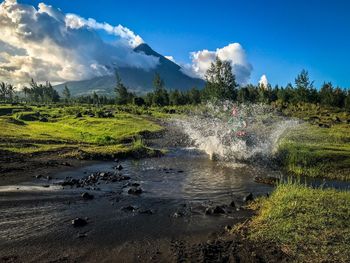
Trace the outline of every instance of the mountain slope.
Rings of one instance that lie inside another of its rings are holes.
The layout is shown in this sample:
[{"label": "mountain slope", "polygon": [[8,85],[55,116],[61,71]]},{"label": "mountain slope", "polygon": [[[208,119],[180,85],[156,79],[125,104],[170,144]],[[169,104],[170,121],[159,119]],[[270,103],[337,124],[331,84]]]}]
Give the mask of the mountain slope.
[{"label": "mountain slope", "polygon": [[[202,88],[204,85],[204,80],[197,78],[192,78],[186,75],[181,71],[181,67],[175,63],[169,60],[160,54],[154,51],[151,47],[144,43],[138,46],[133,50],[136,52],[142,52],[148,55],[154,56],[159,58],[159,64],[155,69],[147,70],[137,68],[125,67],[118,68],[118,72],[124,84],[129,87],[129,89],[139,94],[145,93],[152,90],[152,84],[155,74],[158,73],[164,81],[167,89],[172,89],[187,90],[193,87]],[[112,95],[116,81],[114,74],[110,76],[97,77],[89,80],[75,81],[65,83],[56,86],[59,92],[63,90],[64,85],[68,86],[73,96],[90,94],[94,92],[105,95]]]}]

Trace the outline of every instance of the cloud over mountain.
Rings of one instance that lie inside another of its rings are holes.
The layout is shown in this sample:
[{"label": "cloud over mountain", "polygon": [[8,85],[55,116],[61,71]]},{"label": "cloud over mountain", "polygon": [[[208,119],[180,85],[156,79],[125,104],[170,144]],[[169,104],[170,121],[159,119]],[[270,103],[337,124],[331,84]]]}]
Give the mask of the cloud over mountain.
[{"label": "cloud over mountain", "polygon": [[222,60],[226,60],[230,61],[232,68],[233,75],[235,74],[237,82],[241,84],[245,84],[249,81],[253,66],[248,62],[245,51],[239,43],[232,43],[224,47],[216,49],[216,51],[203,50],[191,53],[192,65],[186,65],[184,72],[189,75],[193,76],[194,75],[204,78],[206,72],[210,66],[213,61],[218,57]]},{"label": "cloud over mountain", "polygon": [[[75,14],[64,14],[61,10],[40,2],[38,9],[30,5],[20,4],[15,0],[5,0],[0,5],[0,79],[14,83],[27,83],[30,78],[34,78],[38,81],[44,81],[61,82],[69,80],[80,80],[110,74],[112,65],[149,69],[156,67],[159,62],[158,58],[133,51],[134,47],[143,42],[142,38],[127,28],[120,25],[116,26],[98,22],[93,19],[85,19]],[[116,37],[113,43],[104,42],[98,33],[99,29]]]}]

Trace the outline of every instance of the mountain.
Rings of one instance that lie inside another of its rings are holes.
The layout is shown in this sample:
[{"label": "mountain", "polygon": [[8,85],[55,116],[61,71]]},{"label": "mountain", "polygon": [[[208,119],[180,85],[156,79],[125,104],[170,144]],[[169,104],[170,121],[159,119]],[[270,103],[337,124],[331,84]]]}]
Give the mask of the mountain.
[{"label": "mountain", "polygon": [[[138,68],[126,67],[122,67],[118,68],[118,72],[124,84],[132,91],[141,94],[151,91],[153,88],[152,84],[155,74],[158,73],[164,81],[165,85],[168,90],[176,89],[183,90],[187,90],[193,87],[201,88],[205,85],[203,79],[189,77],[181,71],[181,67],[172,61],[166,58],[152,49],[149,45],[142,43],[133,50],[136,52],[142,52],[147,55],[154,56],[159,58],[159,63],[157,67],[150,70],[146,70]],[[97,77],[92,79],[79,81],[74,81],[68,82],[55,86],[58,91],[62,91],[65,85],[67,85],[73,96],[86,95],[95,92],[102,95],[113,95],[114,89],[116,83],[116,79],[114,75],[107,76]]]}]

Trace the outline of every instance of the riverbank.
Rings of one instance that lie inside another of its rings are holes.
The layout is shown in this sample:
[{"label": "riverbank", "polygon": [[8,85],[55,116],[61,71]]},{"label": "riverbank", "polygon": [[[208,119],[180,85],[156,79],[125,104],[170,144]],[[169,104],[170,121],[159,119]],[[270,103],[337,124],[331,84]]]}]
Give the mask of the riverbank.
[{"label": "riverbank", "polygon": [[1,179],[15,177],[20,179],[26,175],[30,176],[35,174],[44,176],[55,171],[84,165],[87,160],[112,160],[116,158],[138,158],[162,155],[160,150],[151,148],[144,144],[144,139],[154,136],[162,132],[163,128],[152,120],[149,115],[140,115],[129,113],[125,110],[114,108],[101,108],[77,106],[78,107],[68,106],[57,107],[49,106],[7,106],[0,107],[0,167]]}]

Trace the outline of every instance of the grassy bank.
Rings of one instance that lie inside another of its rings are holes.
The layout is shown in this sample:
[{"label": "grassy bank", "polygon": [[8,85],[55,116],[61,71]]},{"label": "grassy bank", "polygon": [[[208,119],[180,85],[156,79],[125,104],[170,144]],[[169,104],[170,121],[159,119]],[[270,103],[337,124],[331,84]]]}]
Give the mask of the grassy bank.
[{"label": "grassy bank", "polygon": [[288,132],[284,138],[279,142],[279,155],[283,164],[287,171],[297,175],[303,175],[313,177],[322,177],[331,179],[350,180],[350,125],[346,124],[338,124],[328,128],[321,128],[315,125],[303,124],[302,125]]},{"label": "grassy bank", "polygon": [[282,112],[287,116],[297,118],[305,121],[305,123],[287,133],[285,137],[279,142],[279,156],[286,170],[293,174],[314,177],[322,177],[331,179],[350,180],[350,113],[341,110],[336,108],[326,108],[311,104],[300,104],[296,105],[290,105]]},{"label": "grassy bank", "polygon": [[111,108],[72,107],[6,107],[2,106],[0,110],[0,150],[22,154],[36,154],[54,151],[67,157],[94,159],[97,158],[110,158],[114,156],[141,155],[155,155],[155,151],[145,146],[142,142],[142,135],[154,133],[161,131],[162,129],[159,125],[150,120],[149,115],[138,114],[130,113],[121,109]]},{"label": "grassy bank", "polygon": [[261,199],[254,204],[255,208],[259,207],[258,214],[252,221],[249,226],[249,238],[255,242],[259,242],[276,245],[298,262],[350,262],[350,192],[327,189],[313,189],[297,184],[284,184],[278,186],[270,197]]}]

